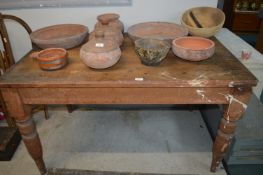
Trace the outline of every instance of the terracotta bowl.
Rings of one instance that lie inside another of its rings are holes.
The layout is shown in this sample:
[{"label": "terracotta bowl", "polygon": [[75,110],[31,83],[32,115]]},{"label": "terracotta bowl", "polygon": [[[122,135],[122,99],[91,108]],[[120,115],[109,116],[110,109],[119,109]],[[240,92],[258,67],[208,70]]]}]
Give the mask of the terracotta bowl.
[{"label": "terracotta bowl", "polygon": [[225,15],[223,11],[219,9],[210,7],[198,7],[196,8],[192,8],[188,10],[182,15],[181,24],[186,27],[191,35],[195,36],[199,36],[208,38],[215,35],[222,27],[225,21]]},{"label": "terracotta bowl", "polygon": [[172,40],[178,37],[180,37],[188,35],[188,32],[186,28],[180,25],[174,23],[160,22],[145,22],[147,23],[142,23],[136,24],[132,26],[128,29],[128,33],[129,37],[135,41],[135,40],[145,38],[152,38],[165,40],[169,42],[172,42]]},{"label": "terracotta bowl", "polygon": [[67,63],[67,52],[65,49],[61,48],[51,48],[43,50],[39,52],[38,52],[35,56],[38,61],[39,67],[44,70],[55,70],[63,68]]},{"label": "terracotta bowl", "polygon": [[170,45],[167,41],[156,39],[149,39],[145,38],[147,39],[140,39],[135,41],[135,50],[137,54],[140,58],[142,63],[149,66],[153,66],[157,65],[165,58],[167,54],[170,49]]},{"label": "terracotta bowl", "polygon": [[172,49],[174,54],[177,56],[186,60],[193,61],[199,61],[204,60],[209,58],[214,54],[215,50],[215,44],[212,40],[200,37],[183,37],[173,40],[172,45]]},{"label": "terracotta bowl", "polygon": [[75,47],[81,44],[84,40],[88,34],[89,31],[87,27],[82,25],[76,24],[62,24],[60,25],[56,25],[43,28],[40,29],[30,34],[30,37],[33,43],[34,43],[39,47],[43,49],[50,48],[62,48],[67,49]]}]

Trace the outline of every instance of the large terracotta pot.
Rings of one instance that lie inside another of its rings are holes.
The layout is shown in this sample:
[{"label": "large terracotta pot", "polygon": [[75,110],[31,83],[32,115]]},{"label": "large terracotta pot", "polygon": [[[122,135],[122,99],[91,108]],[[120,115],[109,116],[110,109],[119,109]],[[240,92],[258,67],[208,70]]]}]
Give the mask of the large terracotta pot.
[{"label": "large terracotta pot", "polygon": [[80,52],[80,57],[83,62],[88,66],[95,69],[104,69],[112,66],[117,63],[120,58],[121,54],[121,51],[118,45],[115,41],[105,37],[103,31],[96,31],[95,33],[95,37],[87,43],[81,47]]},{"label": "large terracotta pot", "polygon": [[122,44],[124,39],[123,35],[120,31],[115,29],[111,27],[102,26],[98,28],[89,35],[89,40],[92,40],[95,36],[96,31],[100,30],[103,31],[104,35],[104,37],[109,39],[112,40],[114,40],[120,47]]}]

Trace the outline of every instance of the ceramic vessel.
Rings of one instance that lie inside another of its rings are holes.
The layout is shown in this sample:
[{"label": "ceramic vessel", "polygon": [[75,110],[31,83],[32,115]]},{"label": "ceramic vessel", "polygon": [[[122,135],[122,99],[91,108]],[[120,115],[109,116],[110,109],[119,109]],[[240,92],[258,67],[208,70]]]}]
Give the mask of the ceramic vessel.
[{"label": "ceramic vessel", "polygon": [[254,11],[258,9],[258,6],[256,2],[252,2],[250,5],[250,9]]},{"label": "ceramic vessel", "polygon": [[87,36],[89,31],[87,27],[82,25],[76,24],[62,24],[60,25],[56,25],[43,28],[40,29],[30,34],[30,37],[33,43],[34,43],[39,47],[43,49],[48,48],[62,48],[67,49],[75,47],[79,45],[84,41]]},{"label": "ceramic vessel", "polygon": [[180,37],[182,38],[178,38],[173,41],[172,46],[173,53],[177,56],[186,60],[193,61],[199,61],[204,60],[209,58],[214,54],[215,50],[215,43],[211,40],[206,38],[198,37]]},{"label": "ceramic vessel", "polygon": [[[94,32],[92,33],[89,38],[90,40],[95,37],[94,36],[95,34],[93,33],[97,31],[103,31],[105,39],[106,38],[107,38],[115,40],[119,45],[120,46],[122,45],[123,41],[123,35],[120,29],[116,27],[111,26],[110,24],[110,20],[107,20],[109,19],[105,17],[105,20],[101,20],[101,25],[96,27],[95,28]],[[103,17],[102,19],[104,19]]]},{"label": "ceramic vessel", "polygon": [[105,38],[104,35],[103,31],[96,31],[95,34],[95,38],[94,38],[80,48],[80,57],[83,62],[88,66],[95,69],[104,69],[112,66],[117,63],[120,58],[121,54],[121,51],[118,45],[115,41],[108,38]]},{"label": "ceramic vessel", "polygon": [[124,32],[124,27],[123,23],[119,20],[120,16],[118,14],[112,13],[108,13],[100,15],[97,18],[98,21],[95,26],[95,29],[102,26],[104,22],[108,23],[110,27],[113,27],[120,30],[122,32]]},{"label": "ceramic vessel", "polygon": [[122,33],[118,30],[115,29],[111,27],[106,27],[102,26],[98,28],[93,32],[89,35],[89,40],[93,40],[91,39],[95,38],[95,34],[97,30],[99,30],[103,31],[104,35],[104,37],[112,40],[116,41],[116,44],[117,42],[119,46],[121,46],[123,42],[124,38]]},{"label": "ceramic vessel", "polygon": [[161,61],[165,58],[167,54],[170,49],[170,45],[167,41],[156,39],[140,39],[135,41],[135,50],[137,54],[140,58],[142,63],[149,66],[154,66],[160,64]]},{"label": "ceramic vessel", "polygon": [[[225,21],[225,15],[223,11],[219,9],[210,7],[195,7],[197,8],[192,8],[183,13],[181,21],[181,24],[186,27],[191,35],[196,36],[204,37],[208,38],[214,36],[222,27]],[[201,25],[199,27],[198,23],[199,24]]]},{"label": "ceramic vessel", "polygon": [[241,2],[239,0],[236,4],[236,9],[239,10],[241,9]]},{"label": "ceramic vessel", "polygon": [[247,9],[248,11],[249,6],[249,2],[247,0],[243,0],[245,1],[242,1],[242,10],[246,11]]},{"label": "ceramic vessel", "polygon": [[129,37],[135,41],[135,40],[143,38],[152,38],[165,40],[171,43],[173,39],[177,38],[178,37],[186,36],[188,33],[187,29],[184,27],[180,25],[172,23],[162,22],[145,22],[147,23],[142,23],[136,24],[130,27],[129,26],[128,33]]},{"label": "ceramic vessel", "polygon": [[46,49],[34,54],[34,56],[38,62],[40,68],[44,70],[55,70],[63,68],[67,63],[67,52],[65,49],[61,48],[49,48],[47,49]]}]

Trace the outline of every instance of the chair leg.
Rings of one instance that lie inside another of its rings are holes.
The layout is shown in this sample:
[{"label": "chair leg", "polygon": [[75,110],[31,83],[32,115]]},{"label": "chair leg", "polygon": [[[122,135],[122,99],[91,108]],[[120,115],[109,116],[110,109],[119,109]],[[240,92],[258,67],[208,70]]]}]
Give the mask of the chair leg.
[{"label": "chair leg", "polygon": [[49,119],[48,106],[47,105],[43,105],[45,117],[46,121],[47,120]]},{"label": "chair leg", "polygon": [[74,111],[73,105],[66,105],[68,112],[71,113]]}]

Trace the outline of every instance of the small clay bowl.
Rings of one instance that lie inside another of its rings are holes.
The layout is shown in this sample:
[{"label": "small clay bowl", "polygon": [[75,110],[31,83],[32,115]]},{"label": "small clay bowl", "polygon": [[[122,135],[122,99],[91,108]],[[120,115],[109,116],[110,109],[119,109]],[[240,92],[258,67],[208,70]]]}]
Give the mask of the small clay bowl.
[{"label": "small clay bowl", "polygon": [[140,39],[135,41],[135,50],[138,56],[140,57],[141,61],[144,65],[153,66],[160,64],[160,63],[166,56],[170,49],[170,45],[169,42],[162,40],[158,39],[154,39],[147,38],[143,39]]},{"label": "small clay bowl", "polygon": [[193,61],[199,61],[204,60],[209,58],[214,54],[215,50],[215,43],[211,40],[206,38],[198,37],[179,37],[181,38],[174,39],[172,43],[172,49],[174,54],[179,57],[186,60]]},{"label": "small clay bowl", "polygon": [[61,48],[51,48],[40,51],[36,56],[37,61],[38,60],[39,67],[44,70],[55,70],[63,68],[67,63],[67,52],[65,49]]}]

